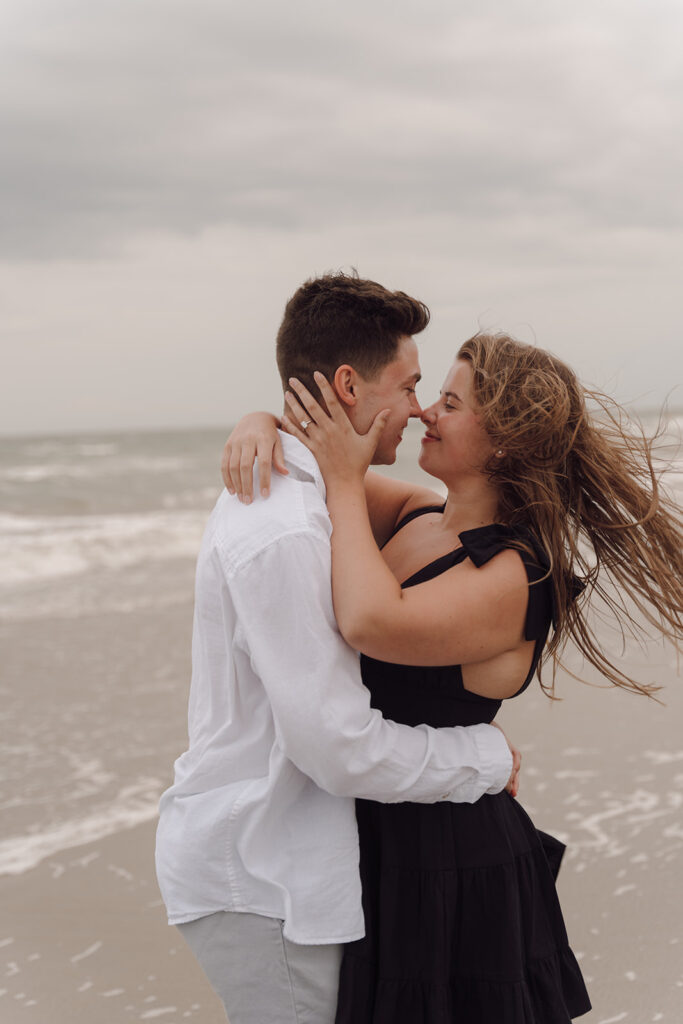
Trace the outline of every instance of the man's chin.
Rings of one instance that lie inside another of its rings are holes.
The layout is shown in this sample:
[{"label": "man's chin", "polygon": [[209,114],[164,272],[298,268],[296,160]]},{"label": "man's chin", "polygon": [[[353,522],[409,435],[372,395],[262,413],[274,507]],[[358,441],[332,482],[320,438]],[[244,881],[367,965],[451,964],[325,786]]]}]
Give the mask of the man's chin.
[{"label": "man's chin", "polygon": [[397,454],[397,445],[390,449],[377,448],[372,460],[372,465],[392,465],[396,462]]}]

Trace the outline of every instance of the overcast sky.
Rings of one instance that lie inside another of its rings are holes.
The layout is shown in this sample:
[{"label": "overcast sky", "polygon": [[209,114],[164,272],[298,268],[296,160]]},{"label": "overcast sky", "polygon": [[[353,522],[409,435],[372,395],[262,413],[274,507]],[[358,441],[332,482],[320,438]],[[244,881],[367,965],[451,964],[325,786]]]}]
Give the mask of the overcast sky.
[{"label": "overcast sky", "polygon": [[[0,8],[0,338],[0,433],[228,424],[249,408],[281,405],[272,346],[284,303],[303,279],[328,269],[355,266],[361,274],[426,300],[434,318],[421,343],[425,401],[435,394],[458,344],[480,327],[505,329],[560,354],[587,380],[643,407],[656,405],[683,377],[681,326],[683,251],[683,6],[679,0],[465,0],[348,0],[343,4],[266,0],[4,0]],[[683,406],[681,387],[672,404]]]}]

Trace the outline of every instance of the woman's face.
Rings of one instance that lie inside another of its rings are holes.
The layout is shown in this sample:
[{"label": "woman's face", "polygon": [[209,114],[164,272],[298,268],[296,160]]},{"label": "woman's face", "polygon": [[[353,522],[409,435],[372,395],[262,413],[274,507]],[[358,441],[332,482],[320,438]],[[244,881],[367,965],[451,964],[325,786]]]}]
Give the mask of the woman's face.
[{"label": "woman's face", "polygon": [[423,411],[422,421],[426,429],[422,442],[419,464],[425,471],[447,483],[467,477],[484,475],[484,468],[494,451],[493,445],[481,424],[477,407],[472,394],[472,372],[470,363],[465,360],[456,360],[445,381],[438,400]]}]

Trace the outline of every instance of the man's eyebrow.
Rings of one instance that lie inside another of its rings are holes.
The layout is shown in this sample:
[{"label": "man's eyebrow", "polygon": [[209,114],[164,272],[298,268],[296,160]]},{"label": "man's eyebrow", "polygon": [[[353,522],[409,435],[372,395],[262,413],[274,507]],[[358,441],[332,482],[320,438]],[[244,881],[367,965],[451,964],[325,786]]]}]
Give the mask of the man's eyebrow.
[{"label": "man's eyebrow", "polygon": [[422,378],[421,373],[415,373],[404,379],[404,383],[414,382],[416,385]]}]

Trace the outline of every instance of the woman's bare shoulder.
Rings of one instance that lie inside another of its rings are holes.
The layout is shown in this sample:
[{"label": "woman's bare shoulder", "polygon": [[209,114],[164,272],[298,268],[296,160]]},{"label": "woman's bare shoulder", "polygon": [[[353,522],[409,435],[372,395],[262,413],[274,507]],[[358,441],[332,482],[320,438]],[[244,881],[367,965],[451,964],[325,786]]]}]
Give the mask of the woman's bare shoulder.
[{"label": "woman's bare shoulder", "polygon": [[444,498],[437,492],[427,487],[407,481],[392,479],[376,472],[367,472],[365,480],[365,488],[369,514],[375,540],[380,546],[385,543],[399,521],[407,514],[415,509],[431,505],[443,504]]}]

